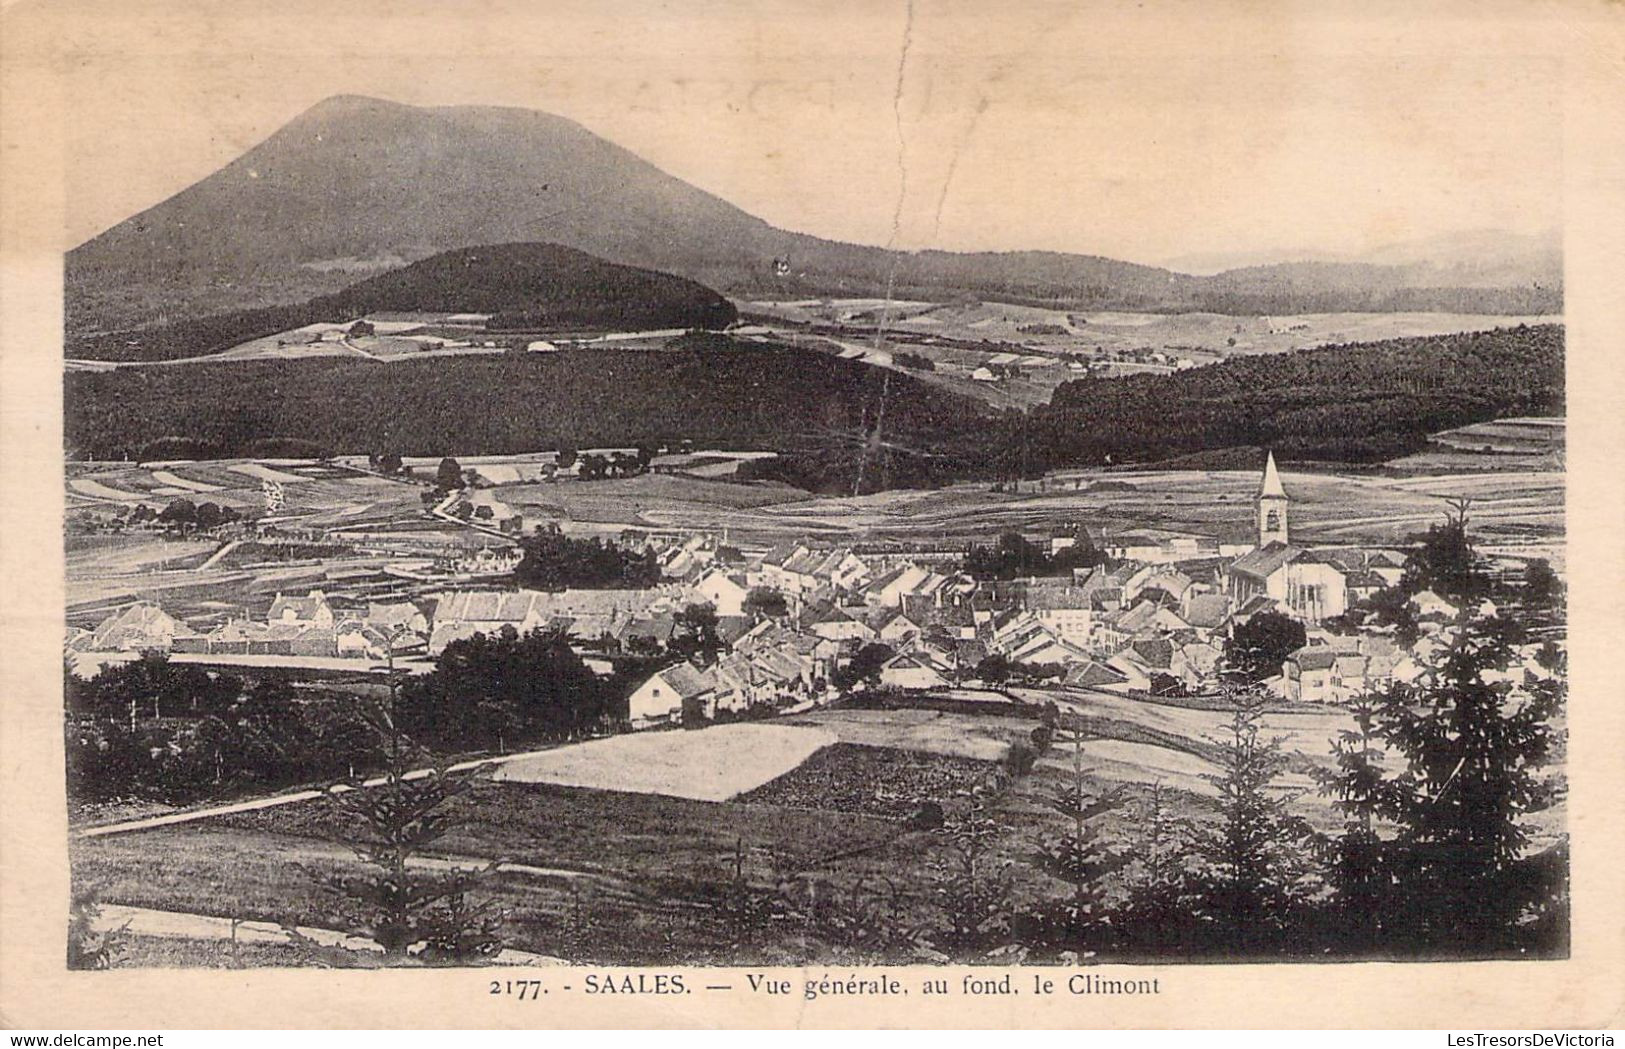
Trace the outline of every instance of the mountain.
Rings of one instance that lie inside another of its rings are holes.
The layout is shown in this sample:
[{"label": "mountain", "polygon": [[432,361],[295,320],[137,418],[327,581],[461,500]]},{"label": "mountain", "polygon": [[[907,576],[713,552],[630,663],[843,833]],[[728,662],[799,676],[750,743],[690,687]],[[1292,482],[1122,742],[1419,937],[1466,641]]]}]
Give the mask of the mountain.
[{"label": "mountain", "polygon": [[1308,250],[1197,253],[1170,258],[1165,264],[1173,270],[1192,275],[1209,276],[1239,269],[1303,275],[1315,265],[1362,267],[1347,272],[1351,279],[1384,281],[1391,287],[1561,288],[1563,276],[1561,231],[1555,229],[1536,234],[1520,234],[1505,230],[1485,229],[1449,233],[1391,244],[1361,253],[1342,253]]},{"label": "mountain", "polygon": [[[66,310],[69,339],[94,332],[128,330],[226,311],[293,303],[336,291],[359,277],[474,244],[549,242],[576,248],[612,262],[678,274],[729,294],[792,297],[812,294],[935,297],[955,295],[1092,308],[1221,310],[1231,300],[1247,310],[1266,302],[1270,312],[1292,312],[1295,285],[1265,276],[1214,290],[1208,279],[1094,256],[1039,252],[973,253],[895,252],[782,231],[670,175],[569,120],[537,111],[477,106],[421,108],[352,95],[321,102],[212,175],[75,248],[66,258]],[[1348,290],[1330,284],[1313,303],[1317,310]],[[1358,287],[1350,302],[1383,301]]]}]

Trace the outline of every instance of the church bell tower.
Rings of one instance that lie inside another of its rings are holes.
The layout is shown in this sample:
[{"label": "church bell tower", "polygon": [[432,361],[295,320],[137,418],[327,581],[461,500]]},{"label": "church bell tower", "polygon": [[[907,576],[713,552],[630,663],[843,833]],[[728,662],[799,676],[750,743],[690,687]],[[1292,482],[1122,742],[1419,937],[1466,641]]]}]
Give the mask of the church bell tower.
[{"label": "church bell tower", "polygon": [[1257,500],[1258,544],[1261,548],[1271,543],[1288,543],[1288,498],[1282,485],[1272,451],[1267,459]]}]

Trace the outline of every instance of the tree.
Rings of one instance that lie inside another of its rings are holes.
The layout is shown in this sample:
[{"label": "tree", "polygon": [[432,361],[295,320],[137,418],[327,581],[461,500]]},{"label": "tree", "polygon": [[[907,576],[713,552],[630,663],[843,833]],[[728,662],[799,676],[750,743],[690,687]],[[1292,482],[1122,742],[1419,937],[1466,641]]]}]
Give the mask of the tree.
[{"label": "tree", "polygon": [[865,645],[857,651],[847,665],[836,670],[831,680],[839,690],[849,690],[860,682],[872,686],[878,683],[882,669],[896,654],[894,649],[882,643],[871,643]]},{"label": "tree", "polygon": [[351,324],[347,330],[347,334],[351,337],[365,337],[374,335],[376,332],[375,326],[371,323],[363,319],[358,320]]},{"label": "tree", "polygon": [[1059,728],[1055,742],[1071,747],[1070,769],[1065,783],[1044,800],[1049,807],[1067,821],[1065,833],[1040,835],[1035,855],[1038,867],[1072,886],[1072,896],[1046,924],[1050,929],[1053,946],[1080,951],[1095,942],[1101,931],[1105,900],[1102,881],[1123,868],[1129,862],[1129,853],[1117,847],[1098,828],[1097,821],[1120,806],[1124,788],[1101,792],[1094,789],[1095,782],[1083,760],[1083,744],[1089,737],[1080,726]]},{"label": "tree", "polygon": [[691,656],[697,656],[706,664],[714,662],[722,644],[717,631],[719,621],[714,605],[708,602],[690,602],[674,618],[677,630],[672,646],[675,650]]},{"label": "tree", "polygon": [[400,473],[403,467],[402,457],[398,452],[390,451],[378,456],[376,467],[379,472],[389,476],[393,476]]},{"label": "tree", "polygon": [[609,711],[609,698],[603,685],[559,633],[537,630],[521,635],[510,630],[496,635],[480,634],[448,644],[432,673],[411,678],[400,687],[399,715],[403,729],[418,738],[451,749],[504,749],[520,741],[558,741],[581,738],[599,729]]},{"label": "tree", "polygon": [[67,931],[67,968],[71,970],[103,970],[111,967],[124,952],[128,935],[128,921],[116,927],[104,929],[98,927],[102,922],[100,905],[93,892],[79,891],[73,894],[70,903],[70,919]]},{"label": "tree", "polygon": [[178,526],[184,530],[196,524],[197,518],[197,507],[191,500],[184,498],[178,498],[169,503],[159,514],[157,519],[162,523]]},{"label": "tree", "polygon": [[743,610],[754,618],[781,618],[788,615],[788,606],[785,596],[776,589],[764,586],[751,587],[743,603]]},{"label": "tree", "polygon": [[1561,581],[1546,559],[1535,559],[1530,561],[1526,569],[1523,583],[1525,598],[1529,603],[1538,607],[1546,607],[1555,603],[1560,599],[1563,588]]},{"label": "tree", "polygon": [[562,470],[567,470],[577,461],[578,452],[573,446],[565,445],[558,448],[556,460],[558,468]]},{"label": "tree", "polygon": [[436,475],[436,487],[442,492],[449,492],[464,487],[462,470],[456,459],[449,457],[444,457],[439,463]]},{"label": "tree", "polygon": [[515,572],[516,580],[523,586],[550,591],[572,588],[641,588],[655,585],[661,577],[660,568],[653,551],[636,552],[599,538],[577,539],[567,536],[555,526],[538,527],[533,535],[520,541],[523,557]]},{"label": "tree", "polygon": [[1424,590],[1430,590],[1457,604],[1475,603],[1489,591],[1490,581],[1472,548],[1467,531],[1469,501],[1457,501],[1444,523],[1431,525],[1417,548],[1408,558],[1399,586],[1406,595],[1413,595]]},{"label": "tree", "polygon": [[998,858],[995,846],[1001,829],[988,813],[984,800],[977,796],[966,811],[945,821],[936,834],[946,853],[934,855],[929,862],[934,875],[934,894],[942,920],[934,940],[936,948],[953,959],[984,956],[995,948],[1005,946],[1010,940],[1009,888],[1010,876],[1009,863]]},{"label": "tree", "polygon": [[312,871],[318,884],[350,901],[356,923],[395,961],[406,959],[413,944],[423,944],[429,955],[463,959],[491,956],[501,949],[499,912],[488,905],[469,905],[468,896],[499,864],[494,860],[483,867],[433,874],[412,861],[457,825],[457,808],[489,766],[454,771],[439,763],[423,775],[410,776],[413,766],[429,757],[402,734],[389,710],[372,712],[373,723],[386,741],[387,764],[382,783],[369,787],[352,778],[323,791],[334,817],[334,834],[373,870],[363,876]]},{"label": "tree", "polygon": [[1250,953],[1282,948],[1303,894],[1299,883],[1307,868],[1303,844],[1312,834],[1306,822],[1290,813],[1286,799],[1269,788],[1285,767],[1278,740],[1261,737],[1261,721],[1265,710],[1264,694],[1253,687],[1230,691],[1233,707],[1228,738],[1216,741],[1222,773],[1205,777],[1217,790],[1217,825],[1205,829],[1195,844],[1203,863],[1199,895],[1202,912],[1213,924],[1219,948]]},{"label": "tree", "polygon": [[973,672],[974,677],[990,685],[996,686],[1005,683],[1011,676],[1011,666],[1009,661],[1003,654],[995,653],[981,659],[977,664]]},{"label": "tree", "polygon": [[1246,682],[1258,682],[1279,674],[1286,656],[1307,644],[1307,636],[1303,624],[1279,612],[1266,611],[1234,626],[1223,650],[1228,670]]},{"label": "tree", "polygon": [[1551,802],[1538,771],[1559,737],[1552,721],[1562,706],[1566,686],[1561,678],[1514,681],[1504,672],[1514,664],[1509,624],[1495,617],[1475,617],[1452,632],[1447,645],[1412,683],[1397,683],[1376,699],[1372,733],[1404,766],[1372,783],[1376,770],[1358,769],[1333,781],[1340,798],[1362,819],[1368,813],[1391,823],[1396,832],[1383,851],[1396,890],[1390,912],[1394,935],[1413,945],[1475,954],[1509,948],[1519,942],[1520,927],[1548,902],[1537,858],[1521,855],[1529,839],[1523,818]]},{"label": "tree", "polygon": [[197,527],[201,529],[211,529],[230,522],[236,519],[236,512],[229,507],[224,508],[213,502],[206,501],[198,505],[195,512],[195,522]]},{"label": "tree", "polygon": [[1137,809],[1139,833],[1134,848],[1134,869],[1128,883],[1127,898],[1118,911],[1119,934],[1129,948],[1156,954],[1189,955],[1197,939],[1197,922],[1189,900],[1192,884],[1184,862],[1193,851],[1194,830],[1190,821],[1173,815],[1168,804],[1168,791],[1160,782],[1154,782]]},{"label": "tree", "polygon": [[1322,792],[1334,796],[1334,805],[1344,816],[1343,831],[1332,840],[1330,878],[1337,895],[1331,905],[1341,948],[1362,951],[1382,942],[1395,897],[1389,861],[1384,854],[1384,844],[1377,832],[1377,813],[1385,807],[1388,792],[1377,725],[1378,706],[1371,696],[1360,696],[1350,706],[1355,728],[1342,730],[1333,741],[1334,769],[1315,772]]}]

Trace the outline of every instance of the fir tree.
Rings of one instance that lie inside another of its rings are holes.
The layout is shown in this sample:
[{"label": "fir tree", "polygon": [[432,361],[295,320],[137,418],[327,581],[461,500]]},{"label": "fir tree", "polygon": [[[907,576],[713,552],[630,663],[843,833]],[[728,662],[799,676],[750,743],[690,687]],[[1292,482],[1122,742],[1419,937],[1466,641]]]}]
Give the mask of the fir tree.
[{"label": "fir tree", "polygon": [[1422,946],[1477,953],[1502,949],[1516,942],[1518,925],[1543,905],[1542,882],[1532,857],[1522,855],[1530,839],[1522,817],[1551,800],[1538,772],[1557,738],[1552,719],[1562,706],[1565,688],[1561,677],[1518,679],[1507,672],[1514,662],[1507,623],[1494,618],[1475,618],[1462,625],[1416,681],[1394,685],[1379,699],[1376,730],[1389,749],[1405,761],[1405,770],[1386,780],[1362,806],[1396,824],[1392,872],[1399,885],[1396,931]]}]

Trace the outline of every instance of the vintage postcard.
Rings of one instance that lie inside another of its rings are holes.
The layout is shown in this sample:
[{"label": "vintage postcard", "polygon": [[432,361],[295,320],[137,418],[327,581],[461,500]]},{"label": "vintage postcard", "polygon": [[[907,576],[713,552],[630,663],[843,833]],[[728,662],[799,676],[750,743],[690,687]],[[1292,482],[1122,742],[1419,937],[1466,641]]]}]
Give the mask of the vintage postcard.
[{"label": "vintage postcard", "polygon": [[0,1015],[21,1026],[1617,1026],[1621,1021],[1619,415],[1620,6],[1602,4],[1384,5],[829,3],[115,3],[8,4],[5,37],[5,914]]}]

